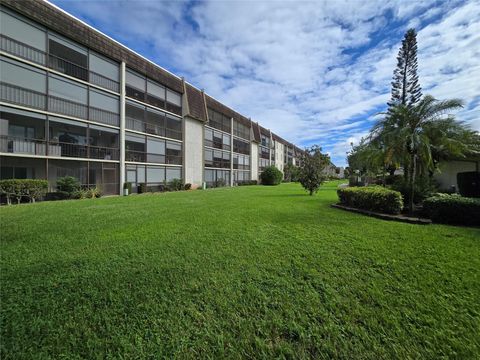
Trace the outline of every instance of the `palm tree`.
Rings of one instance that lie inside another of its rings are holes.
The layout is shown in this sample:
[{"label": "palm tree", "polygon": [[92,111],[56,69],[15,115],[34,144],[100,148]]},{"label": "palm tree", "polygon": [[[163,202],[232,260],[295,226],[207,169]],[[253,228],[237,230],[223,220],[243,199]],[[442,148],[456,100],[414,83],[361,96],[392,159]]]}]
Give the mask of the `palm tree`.
[{"label": "palm tree", "polygon": [[439,101],[427,94],[418,104],[411,106],[401,104],[394,106],[384,119],[374,126],[374,134],[383,141],[391,157],[391,161],[399,161],[403,166],[410,189],[409,200],[409,212],[413,213],[414,187],[418,169],[434,170],[436,165],[434,160],[442,151],[451,154],[463,154],[467,149],[451,134],[457,134],[461,131],[467,131],[463,124],[455,121],[453,117],[449,116],[447,112],[463,107],[463,102],[458,99]]}]

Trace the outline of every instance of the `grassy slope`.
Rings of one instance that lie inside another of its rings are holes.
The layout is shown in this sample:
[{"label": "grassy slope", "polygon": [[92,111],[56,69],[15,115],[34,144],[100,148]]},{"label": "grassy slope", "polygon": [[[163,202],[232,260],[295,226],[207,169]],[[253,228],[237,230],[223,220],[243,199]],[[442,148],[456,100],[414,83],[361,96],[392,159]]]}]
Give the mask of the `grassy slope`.
[{"label": "grassy slope", "polygon": [[270,357],[274,356],[367,358],[448,357],[472,358],[480,355],[480,230],[436,225],[426,226],[387,222],[330,208],[336,197],[334,185],[326,186],[314,197],[308,197],[297,184],[285,184],[278,187],[250,187],[22,205],[0,208],[1,260],[1,358],[68,357],[113,357],[121,353],[127,358],[152,356],[157,357]]}]

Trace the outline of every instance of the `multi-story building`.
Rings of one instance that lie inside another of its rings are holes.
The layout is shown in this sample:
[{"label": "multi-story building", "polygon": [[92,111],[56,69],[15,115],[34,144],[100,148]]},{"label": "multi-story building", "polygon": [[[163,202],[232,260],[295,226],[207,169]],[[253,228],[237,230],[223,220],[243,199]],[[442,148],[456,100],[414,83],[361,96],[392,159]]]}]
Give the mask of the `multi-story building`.
[{"label": "multi-story building", "polygon": [[295,156],[300,150],[255,122],[224,105],[179,77],[167,71],[48,2],[3,0],[0,12],[0,107],[0,178],[35,178],[48,179],[51,189],[55,188],[56,178],[68,175],[76,177],[85,186],[100,186],[105,194],[119,194],[124,182],[131,182],[134,188],[143,183],[154,189],[176,178],[199,187],[204,181],[209,186],[229,186],[249,180],[257,180],[261,171],[268,165],[276,165],[281,171],[286,163],[295,163]]}]

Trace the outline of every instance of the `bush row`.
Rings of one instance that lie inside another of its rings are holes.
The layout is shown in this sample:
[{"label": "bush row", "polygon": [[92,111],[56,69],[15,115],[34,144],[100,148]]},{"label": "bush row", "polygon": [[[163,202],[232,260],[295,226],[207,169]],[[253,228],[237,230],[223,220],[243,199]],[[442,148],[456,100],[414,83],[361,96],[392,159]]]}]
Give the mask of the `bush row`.
[{"label": "bush row", "polygon": [[257,180],[246,180],[248,181],[243,181],[238,183],[237,186],[243,186],[256,185],[258,184]]},{"label": "bush row", "polygon": [[30,179],[7,179],[5,180],[0,180],[0,194],[4,195],[9,205],[11,204],[12,200],[16,200],[19,205],[23,198],[27,198],[29,202],[33,202],[44,197],[47,191],[48,187],[48,180]]},{"label": "bush row", "polygon": [[[153,186],[149,186],[145,183],[138,184],[137,191],[138,194],[149,192],[162,192],[173,191],[190,190],[192,185],[189,183],[183,184],[182,179],[173,179],[168,183]],[[125,183],[123,187],[129,189],[129,195],[131,192],[131,183]]]},{"label": "bush row", "polygon": [[403,200],[400,192],[388,189],[378,186],[372,186],[370,187],[351,187],[338,189],[337,192],[340,202],[343,205],[357,208],[367,210],[391,214],[399,214],[403,208]]},{"label": "bush row", "polygon": [[433,222],[449,224],[480,226],[480,199],[464,197],[454,194],[439,194],[424,200],[424,212]]}]

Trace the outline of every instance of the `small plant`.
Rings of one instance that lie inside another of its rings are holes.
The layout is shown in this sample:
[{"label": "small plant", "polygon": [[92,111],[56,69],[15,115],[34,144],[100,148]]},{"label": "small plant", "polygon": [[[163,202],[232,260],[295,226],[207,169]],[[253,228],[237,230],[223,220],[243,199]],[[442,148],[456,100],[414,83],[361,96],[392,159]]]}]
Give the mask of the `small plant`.
[{"label": "small plant", "polygon": [[75,192],[79,191],[81,187],[80,183],[75,177],[69,176],[64,176],[66,177],[62,177],[58,178],[56,183],[58,192],[62,192],[67,194],[71,197]]},{"label": "small plant", "polygon": [[226,185],[226,181],[224,179],[220,178],[221,179],[217,179],[216,183],[215,181],[215,186],[213,187],[225,187]]},{"label": "small plant", "polygon": [[98,187],[93,187],[95,188],[90,188],[84,191],[84,197],[87,198],[93,199],[94,198],[100,198],[102,195],[101,189]]},{"label": "small plant", "polygon": [[181,179],[175,178],[176,179],[172,179],[169,184],[169,189],[170,187],[171,191],[179,191],[183,189],[184,187],[183,182]]},{"label": "small plant", "polygon": [[265,168],[260,175],[261,183],[263,185],[276,185],[280,184],[283,178],[283,173],[274,166],[273,165]]},{"label": "small plant", "polygon": [[190,183],[186,183],[184,187],[184,190],[190,190],[192,186],[192,184]]}]

